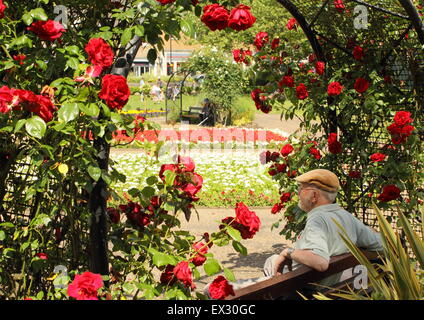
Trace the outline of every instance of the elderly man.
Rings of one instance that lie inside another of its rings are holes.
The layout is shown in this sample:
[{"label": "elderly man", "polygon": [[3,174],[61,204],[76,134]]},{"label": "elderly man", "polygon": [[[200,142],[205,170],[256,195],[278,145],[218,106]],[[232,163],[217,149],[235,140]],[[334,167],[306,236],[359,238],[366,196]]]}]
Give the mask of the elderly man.
[{"label": "elderly man", "polygon": [[[349,238],[359,247],[372,251],[383,251],[380,234],[372,230],[351,214],[339,206],[335,201],[340,186],[338,177],[330,171],[323,169],[315,169],[295,178],[299,185],[298,187],[299,207],[308,213],[306,225],[293,246],[284,248],[280,254],[273,255],[266,260],[263,270],[265,277],[241,280],[231,283],[235,290],[254,283],[268,279],[273,276],[293,270],[301,265],[305,265],[322,272],[328,269],[330,257],[350,252],[339,235],[340,231],[333,219],[339,222],[345,229]],[[329,286],[341,281],[342,272],[322,280],[319,284]]]},{"label": "elderly man", "polygon": [[[372,251],[383,251],[380,234],[367,227],[358,219],[334,202],[340,187],[338,177],[330,171],[323,169],[315,169],[295,178],[299,185],[298,189],[299,207],[308,213],[306,225],[293,247],[287,247],[278,255],[270,256],[265,265],[264,272],[267,277],[280,273],[282,268],[286,265],[289,270],[303,264],[322,272],[328,269],[330,257],[349,252],[339,235],[340,231],[333,219],[339,222],[345,229],[349,238],[359,247]],[[340,276],[331,277],[320,283],[330,285],[338,281]]]}]

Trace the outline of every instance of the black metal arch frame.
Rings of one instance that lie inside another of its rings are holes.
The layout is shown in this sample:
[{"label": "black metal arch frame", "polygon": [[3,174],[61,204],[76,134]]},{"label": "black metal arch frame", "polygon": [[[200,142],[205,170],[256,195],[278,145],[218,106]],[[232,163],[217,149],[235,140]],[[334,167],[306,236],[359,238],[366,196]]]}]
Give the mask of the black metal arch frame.
[{"label": "black metal arch frame", "polygon": [[[319,28],[324,26],[319,24],[319,18],[327,6],[334,4],[332,0],[326,0],[318,4],[312,4],[313,1],[303,0],[277,0],[296,20],[306,36],[318,60],[327,62],[326,52],[324,47],[320,43],[319,39],[325,40],[326,43],[339,50],[342,51],[353,59],[353,54],[328,35],[318,31]],[[415,29],[420,43],[424,45],[424,26],[417,10],[411,0],[398,0],[398,4],[403,8],[404,12],[398,12],[360,0],[344,0],[345,4],[354,2],[359,5],[362,5],[372,10],[392,17],[404,21],[408,24],[399,35],[397,39],[392,39],[392,47],[385,53],[380,62],[380,65],[383,69],[389,61],[394,51],[401,43],[404,39],[406,34],[412,29]],[[337,115],[335,110],[333,111],[330,110],[328,116],[328,127],[324,129],[329,132],[337,132]],[[315,6],[316,10],[308,18],[301,8],[306,6],[310,3],[309,7]],[[328,21],[329,25],[333,24],[338,21],[334,19],[334,22]],[[328,104],[332,104],[332,100],[328,99]],[[402,90],[398,89],[399,93],[403,94]],[[390,0],[386,3],[394,4]]]}]

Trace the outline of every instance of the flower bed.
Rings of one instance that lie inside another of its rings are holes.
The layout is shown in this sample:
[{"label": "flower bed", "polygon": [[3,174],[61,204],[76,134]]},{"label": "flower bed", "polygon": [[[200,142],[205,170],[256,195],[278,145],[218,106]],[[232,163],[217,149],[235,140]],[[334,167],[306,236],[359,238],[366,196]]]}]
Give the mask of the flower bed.
[{"label": "flower bed", "polygon": [[[197,153],[193,152],[188,155],[193,159],[196,164],[196,171],[204,178],[202,190],[197,194],[200,199],[197,204],[201,206],[218,207],[234,207],[236,203],[241,201],[250,206],[272,206],[279,200],[278,187],[268,174],[267,166],[261,164],[258,152],[217,152]],[[147,186],[146,178],[159,172],[161,164],[166,163],[167,160],[157,162],[154,158],[144,153],[123,154],[112,153],[111,158],[117,162],[116,169],[127,176],[127,182],[114,185],[115,190],[119,192],[126,192],[132,188],[142,188]]]},{"label": "flower bed", "polygon": [[[224,143],[228,142],[251,143],[265,143],[286,141],[287,134],[281,131],[273,130],[250,129],[242,128],[201,128],[197,129],[189,129],[177,130],[173,129],[155,130],[145,130],[136,134],[134,140],[155,142],[162,141],[174,141],[172,142],[182,141],[194,143],[204,142],[217,142]],[[115,132],[114,139],[118,141],[128,142],[134,139],[126,135],[126,131],[120,130]]]}]

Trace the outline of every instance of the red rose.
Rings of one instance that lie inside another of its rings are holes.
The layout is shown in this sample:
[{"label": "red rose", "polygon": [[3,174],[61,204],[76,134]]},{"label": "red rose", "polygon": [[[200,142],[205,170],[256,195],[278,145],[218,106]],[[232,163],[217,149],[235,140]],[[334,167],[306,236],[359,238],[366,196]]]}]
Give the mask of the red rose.
[{"label": "red rose", "polygon": [[309,144],[313,144],[313,146],[311,146],[309,150],[309,154],[313,155],[315,159],[319,160],[321,159],[321,155],[319,150],[316,148],[315,147],[317,146],[317,142],[315,141],[311,141],[307,143]]},{"label": "red rose", "polygon": [[291,20],[290,18],[286,25],[286,27],[288,30],[292,30],[292,29],[296,28],[297,22],[295,18],[291,18]]},{"label": "red rose", "polygon": [[292,145],[291,144],[287,144],[283,146],[280,152],[283,157],[285,157],[289,155],[294,149]]},{"label": "red rose", "polygon": [[340,11],[340,13],[344,11],[345,10],[345,6],[342,0],[334,0],[334,6],[339,13]]},{"label": "red rose", "polygon": [[176,164],[163,164],[160,169],[159,174],[159,176],[164,182],[165,178],[164,173],[167,169],[168,170],[175,172],[178,170],[179,166]]},{"label": "red rose", "polygon": [[228,25],[229,14],[227,10],[222,6],[218,4],[215,3],[210,5],[206,5],[203,9],[203,14],[201,18],[201,21],[209,27],[212,31],[225,29]]},{"label": "red rose", "polygon": [[209,253],[208,252],[208,247],[206,244],[199,242],[197,242],[193,244],[193,247],[196,252],[196,255],[189,261],[191,262],[196,266],[201,266],[206,260],[205,254]]},{"label": "red rose", "polygon": [[164,5],[175,2],[177,0],[156,0],[160,3],[162,4],[160,5]]},{"label": "red rose", "polygon": [[390,133],[392,137],[392,142],[395,144],[400,144],[406,141],[407,137],[411,135],[415,127],[414,127],[410,125],[400,126],[395,123],[394,123],[387,127],[387,128]]},{"label": "red rose", "polygon": [[233,57],[235,62],[240,63],[244,62],[247,66],[249,63],[249,62],[246,58],[246,56],[251,56],[252,54],[252,52],[250,50],[236,49],[232,51],[233,53]]},{"label": "red rose", "polygon": [[280,87],[285,87],[283,86],[290,87],[295,87],[294,80],[293,76],[285,75],[278,84],[279,84]]},{"label": "red rose", "polygon": [[357,179],[361,178],[361,172],[359,171],[349,171],[348,176],[352,178]]},{"label": "red rose", "polygon": [[88,55],[88,59],[93,65],[100,66],[103,68],[109,67],[113,64],[114,58],[114,54],[110,46],[104,39],[100,38],[91,38],[85,47],[85,51],[86,51]]},{"label": "red rose", "polygon": [[280,203],[276,203],[278,204],[275,204],[271,210],[271,213],[274,214],[275,214],[281,211],[282,208],[283,210],[284,206],[284,205]]},{"label": "red rose", "polygon": [[209,293],[212,299],[220,300],[225,298],[230,295],[235,295],[233,288],[233,286],[229,284],[227,280],[223,276],[219,276],[210,284],[209,289]]},{"label": "red rose", "polygon": [[37,95],[30,91],[26,90],[17,89],[13,89],[12,92],[16,100],[16,108],[22,108],[25,110],[32,112],[36,114],[40,117],[46,122],[50,122],[53,118],[53,112],[57,109],[49,98],[41,95]]},{"label": "red rose", "polygon": [[47,254],[43,253],[37,253],[36,256],[41,259],[44,260],[48,260],[48,258]]},{"label": "red rose", "polygon": [[274,38],[272,42],[271,43],[271,49],[273,50],[277,48],[279,46],[280,40],[279,38]]},{"label": "red rose", "polygon": [[173,272],[176,278],[181,282],[187,287],[191,287],[191,289],[195,289],[195,286],[193,282],[191,268],[190,270],[189,263],[186,261],[180,261],[174,268]]},{"label": "red rose", "polygon": [[355,46],[353,52],[354,59],[358,60],[358,61],[362,60],[364,56],[364,52],[363,48],[359,46]]},{"label": "red rose", "polygon": [[4,86],[0,88],[0,112],[3,113],[7,113],[11,110],[12,106],[12,102],[14,99],[13,90],[7,87],[8,86]]},{"label": "red rose", "polygon": [[362,78],[357,78],[354,85],[354,89],[359,93],[361,93],[366,92],[369,87],[369,83],[366,79]]},{"label": "red rose", "polygon": [[4,6],[3,0],[0,0],[0,19],[4,18],[4,12],[6,9],[7,8],[5,4]]},{"label": "red rose", "polygon": [[288,193],[284,193],[280,196],[280,200],[283,204],[284,203],[288,202],[291,198],[291,193],[287,192]]},{"label": "red rose", "polygon": [[261,50],[264,45],[269,42],[269,37],[267,32],[261,32],[263,31],[259,32],[258,32],[255,37],[254,44],[258,50]]},{"label": "red rose", "polygon": [[329,137],[328,138],[328,147],[330,152],[334,154],[337,154],[342,152],[342,144],[338,141],[337,140],[337,133],[330,133]]},{"label": "red rose", "polygon": [[228,27],[232,28],[231,29],[239,31],[248,29],[249,28],[255,23],[256,19],[251,13],[250,11],[250,7],[242,4],[239,4],[238,6],[232,9],[229,18],[228,23]]},{"label": "red rose", "polygon": [[339,82],[335,81],[336,82],[331,82],[328,86],[327,91],[328,95],[332,96],[336,96],[341,94],[343,87]]},{"label": "red rose", "polygon": [[20,55],[15,55],[13,56],[13,60],[18,61],[20,65],[21,65],[25,64],[22,62],[26,59],[26,55],[22,54],[18,54]]},{"label": "red rose", "polygon": [[383,191],[377,198],[379,201],[384,202],[388,202],[392,200],[398,199],[400,196],[400,190],[396,185],[392,184],[391,185],[387,185],[383,187]]},{"label": "red rose", "polygon": [[169,286],[175,283],[177,279],[176,278],[174,275],[174,266],[168,264],[163,272],[160,277],[160,282],[163,284],[169,285]]},{"label": "red rose", "polygon": [[114,75],[108,74],[103,77],[102,82],[102,88],[100,94],[99,92],[99,97],[105,101],[109,108],[114,109],[121,110],[125,105],[128,101],[131,93],[126,80],[123,76],[119,75]]},{"label": "red rose", "polygon": [[394,121],[396,125],[400,126],[404,126],[413,122],[413,119],[411,118],[411,114],[410,112],[402,111],[397,111],[394,117]]},{"label": "red rose", "polygon": [[325,70],[325,63],[321,61],[317,61],[315,65],[315,69],[317,74],[322,75],[324,74]]},{"label": "red rose", "polygon": [[97,290],[104,286],[102,278],[100,274],[95,274],[87,271],[80,275],[75,275],[74,281],[69,285],[67,290],[68,296],[75,298],[78,300],[98,300],[97,295],[98,294]]},{"label": "red rose", "polygon": [[236,204],[236,218],[235,222],[237,222],[245,226],[249,229],[250,234],[249,235],[250,239],[259,229],[261,224],[260,220],[255,213],[255,212],[249,210],[247,206],[242,202]]},{"label": "red rose", "polygon": [[53,41],[61,37],[63,32],[65,32],[65,30],[63,26],[58,22],[53,20],[41,21],[34,22],[26,29],[33,32],[41,39],[47,41]]},{"label": "red rose", "polygon": [[263,92],[259,89],[253,89],[255,90],[251,91],[251,97],[254,102],[257,109],[260,110],[265,113],[269,113],[271,111],[272,107],[269,105],[265,103],[266,97],[259,94]]},{"label": "red rose", "polygon": [[189,157],[184,157],[178,156],[177,159],[177,161],[182,172],[194,172],[195,166],[195,164],[193,160]]},{"label": "red rose", "polygon": [[301,83],[296,87],[296,91],[297,97],[298,99],[303,100],[307,98],[308,96],[308,92],[306,86],[302,83]]},{"label": "red rose", "polygon": [[384,161],[386,157],[386,155],[381,153],[375,153],[370,156],[370,159],[372,163]]},{"label": "red rose", "polygon": [[118,224],[120,220],[120,215],[119,211],[115,208],[109,207],[111,208],[107,208],[107,210],[108,216],[111,222],[115,224]]}]

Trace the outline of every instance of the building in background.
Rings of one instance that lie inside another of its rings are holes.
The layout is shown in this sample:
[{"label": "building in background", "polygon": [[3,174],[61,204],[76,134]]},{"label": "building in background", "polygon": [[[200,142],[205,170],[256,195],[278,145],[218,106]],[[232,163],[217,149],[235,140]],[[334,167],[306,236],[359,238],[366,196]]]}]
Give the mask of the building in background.
[{"label": "building in background", "polygon": [[178,70],[182,62],[185,62],[195,50],[201,48],[201,44],[190,44],[194,40],[189,40],[182,36],[180,40],[170,39],[164,43],[164,49],[162,52],[158,52],[158,56],[154,65],[151,65],[148,61],[147,54],[151,46],[147,44],[142,46],[139,50],[133,64],[132,70],[135,76],[140,76],[144,74],[150,74],[159,77],[169,75]]}]

